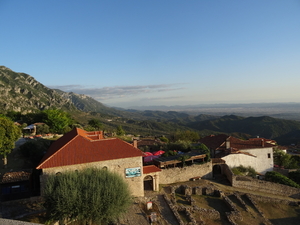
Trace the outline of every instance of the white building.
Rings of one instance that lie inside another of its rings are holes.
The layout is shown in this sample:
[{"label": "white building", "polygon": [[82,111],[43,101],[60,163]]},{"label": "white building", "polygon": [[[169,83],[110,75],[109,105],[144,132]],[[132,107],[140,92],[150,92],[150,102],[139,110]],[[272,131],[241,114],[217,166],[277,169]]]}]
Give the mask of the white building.
[{"label": "white building", "polygon": [[211,135],[201,139],[200,142],[204,144],[211,150],[211,154],[213,158],[220,158],[224,160],[229,167],[236,167],[242,165],[247,167],[250,166],[255,169],[257,173],[264,174],[269,171],[272,171],[274,166],[273,155],[273,149],[275,146],[276,142],[263,138],[254,138],[247,140],[243,140],[227,135],[222,134],[218,135]]}]

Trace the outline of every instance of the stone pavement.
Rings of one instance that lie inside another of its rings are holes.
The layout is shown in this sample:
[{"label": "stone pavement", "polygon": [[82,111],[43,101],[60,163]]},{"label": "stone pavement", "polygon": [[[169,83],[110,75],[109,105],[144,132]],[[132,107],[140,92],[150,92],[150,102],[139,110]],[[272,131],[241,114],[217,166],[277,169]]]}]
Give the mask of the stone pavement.
[{"label": "stone pavement", "polygon": [[119,221],[118,225],[148,225],[150,224],[148,220],[147,219],[146,214],[143,212],[138,203],[135,203],[130,206],[130,207],[127,214],[122,216],[122,217]]}]

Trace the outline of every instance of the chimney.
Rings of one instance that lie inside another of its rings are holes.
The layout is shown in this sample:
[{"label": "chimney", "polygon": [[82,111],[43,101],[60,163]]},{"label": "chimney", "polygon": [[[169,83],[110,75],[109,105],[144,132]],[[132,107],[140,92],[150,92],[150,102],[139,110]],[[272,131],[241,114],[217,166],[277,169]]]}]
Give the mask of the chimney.
[{"label": "chimney", "polygon": [[104,131],[99,131],[99,140],[102,139],[104,139],[103,132]]},{"label": "chimney", "polygon": [[264,146],[264,139],[261,139],[262,145],[263,148]]},{"label": "chimney", "polygon": [[138,148],[137,144],[137,140],[135,139],[133,139],[133,147]]},{"label": "chimney", "polygon": [[229,149],[230,147],[230,143],[229,136],[226,140],[226,149]]}]

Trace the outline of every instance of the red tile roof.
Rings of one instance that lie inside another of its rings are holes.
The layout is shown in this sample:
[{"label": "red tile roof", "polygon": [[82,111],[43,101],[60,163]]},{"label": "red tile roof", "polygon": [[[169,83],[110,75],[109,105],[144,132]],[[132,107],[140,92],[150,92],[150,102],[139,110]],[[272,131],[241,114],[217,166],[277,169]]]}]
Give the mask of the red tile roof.
[{"label": "red tile roof", "polygon": [[16,172],[8,172],[4,174],[1,178],[1,179],[0,183],[4,184],[5,183],[9,183],[21,181],[25,181],[30,179],[31,173],[32,172],[22,171],[18,171]]},{"label": "red tile roof", "polygon": [[147,165],[149,166],[144,166],[143,169],[143,174],[146,174],[156,172],[160,172],[161,170],[161,169],[154,165]]},{"label": "red tile roof", "polygon": [[205,144],[208,148],[212,149],[216,149],[220,147],[226,140],[229,136],[224,134],[221,134],[217,135],[210,135],[205,137],[199,140],[201,141],[198,142]]},{"label": "red tile roof", "polygon": [[88,163],[102,161],[117,159],[134,157],[143,156],[143,152],[128,143],[116,138],[104,139],[102,132],[87,132],[83,130],[78,128],[74,128],[73,130],[67,133],[59,139],[52,144],[43,158],[40,164],[37,169],[49,168],[63,166]]},{"label": "red tile roof", "polygon": [[247,140],[243,140],[230,136],[222,134],[218,135],[211,135],[200,139],[200,142],[204,144],[209,148],[211,149],[222,150],[226,150],[226,141],[229,141],[230,147],[231,148],[233,148],[237,150],[249,149],[258,148],[270,147],[274,147],[274,144],[270,144],[270,140],[266,141],[268,139],[260,138],[254,138]]}]

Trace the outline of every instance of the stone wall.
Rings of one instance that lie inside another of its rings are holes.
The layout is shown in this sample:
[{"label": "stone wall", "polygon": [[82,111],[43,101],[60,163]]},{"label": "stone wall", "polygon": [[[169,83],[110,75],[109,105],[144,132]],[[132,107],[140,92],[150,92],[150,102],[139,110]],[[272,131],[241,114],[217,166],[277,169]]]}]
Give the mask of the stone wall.
[{"label": "stone wall", "polygon": [[[128,184],[132,193],[132,195],[137,196],[144,196],[144,191],[143,182],[144,176],[143,171],[142,158],[140,157],[134,157],[130,158],[126,158],[111,160],[97,162],[91,163],[71,165],[69,166],[57,167],[45,169],[43,169],[43,174],[41,177],[41,182],[44,182],[46,180],[43,178],[49,174],[55,174],[59,172],[62,173],[65,171],[74,171],[79,170],[90,167],[100,168],[98,169],[106,168],[107,170],[115,172],[119,174]],[[125,168],[133,168],[136,167],[140,167],[141,169],[141,176],[136,177],[128,178],[125,176]],[[43,184],[41,183],[41,187],[43,187]]]},{"label": "stone wall", "polygon": [[300,198],[300,190],[299,188],[289,187],[289,186],[261,180],[250,178],[252,177],[247,177],[247,180],[242,177],[238,176],[233,176],[231,182],[231,183],[233,187],[244,188],[249,190],[256,191],[264,192],[274,194],[276,195],[287,196],[294,198]]},{"label": "stone wall", "polygon": [[203,178],[212,178],[212,164],[213,163],[210,162],[200,165],[194,164],[190,166],[183,167],[179,167],[164,169],[160,172],[160,183],[163,184],[168,184],[187,181],[194,177],[198,177],[199,176]]},{"label": "stone wall", "polygon": [[288,169],[278,168],[274,167],[273,170],[274,171],[280,173],[285,176],[288,176],[289,172],[297,171],[297,169]]},{"label": "stone wall", "polygon": [[227,178],[233,187],[243,188],[254,191],[257,191],[269,193],[277,195],[288,196],[294,198],[300,198],[300,189],[298,188],[294,188],[289,186],[271,182],[256,179],[246,176],[248,177],[242,176],[238,176],[234,175],[228,165],[224,164],[222,166],[222,174],[226,175]]},{"label": "stone wall", "polygon": [[0,218],[0,224],[3,225],[40,225],[36,223],[25,222],[23,221],[13,220]]},{"label": "stone wall", "polygon": [[232,186],[233,177],[235,176],[227,164],[222,164],[221,166],[222,170],[222,174],[226,175],[226,176],[228,180],[231,184]]}]

